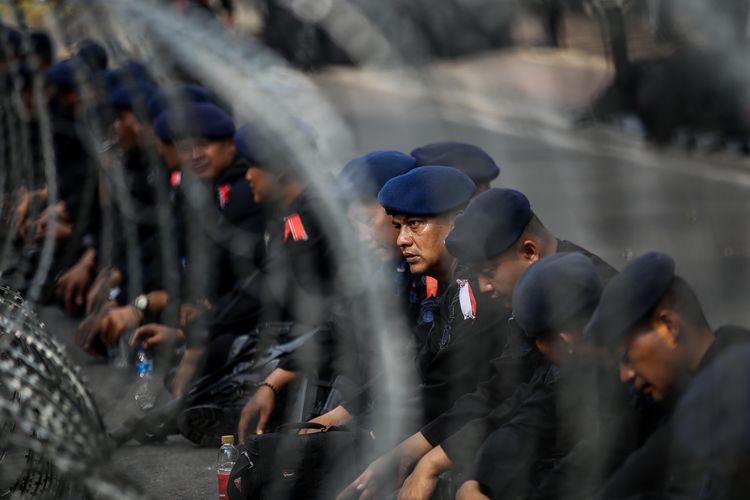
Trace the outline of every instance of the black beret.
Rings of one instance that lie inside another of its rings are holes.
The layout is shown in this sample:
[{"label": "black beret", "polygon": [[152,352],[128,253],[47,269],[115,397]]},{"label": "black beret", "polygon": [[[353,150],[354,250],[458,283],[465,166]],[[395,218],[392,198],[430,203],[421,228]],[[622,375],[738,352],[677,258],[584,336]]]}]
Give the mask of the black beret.
[{"label": "black beret", "polygon": [[222,139],[234,137],[236,130],[232,119],[224,110],[213,104],[207,102],[203,103],[189,103],[178,108],[171,108],[158,116],[154,123],[154,130],[158,137],[167,142],[182,138],[199,137],[207,139]]},{"label": "black beret", "polygon": [[512,189],[494,188],[479,195],[471,202],[463,213],[456,218],[453,229],[446,239],[446,247],[453,256],[466,263],[475,263],[489,260],[501,254],[516,242],[533,216],[529,201],[521,192]]},{"label": "black beret", "polygon": [[747,457],[750,453],[750,392],[746,384],[750,377],[750,344],[746,343],[729,349],[697,374],[680,400],[673,417],[673,425],[675,441],[701,460],[716,460],[715,464],[729,463],[741,456]]},{"label": "black beret", "polygon": [[245,124],[238,129],[235,135],[235,142],[237,153],[254,165],[259,165],[263,162],[260,161],[261,154],[257,149],[257,143],[259,139],[251,124]]},{"label": "black beret", "polygon": [[629,330],[646,316],[661,300],[675,279],[675,261],[667,254],[656,252],[649,252],[634,260],[617,275],[610,280],[604,291],[600,302],[585,330],[586,336],[597,345],[612,345],[625,337]]},{"label": "black beret", "polygon": [[444,214],[463,207],[471,198],[476,190],[476,187],[469,177],[456,169],[443,166],[424,166],[415,168],[404,174],[388,180],[378,194],[378,200],[388,213],[395,214],[422,215],[426,216]]},{"label": "black beret", "polygon": [[143,80],[139,80],[129,84],[127,83],[118,86],[113,89],[110,94],[110,105],[116,108],[129,109],[141,108],[145,107],[149,99],[156,89],[150,82]]},{"label": "black beret", "polygon": [[531,337],[538,337],[553,333],[558,333],[574,321],[587,320],[596,307],[602,292],[603,285],[591,259],[579,253],[559,253],[544,258],[529,266],[520,279],[512,294],[512,305],[513,315],[519,326]]},{"label": "black beret", "polygon": [[70,89],[74,89],[78,87],[78,80],[76,72],[75,61],[72,59],[67,59],[53,64],[48,68],[47,75],[47,81],[58,88]]},{"label": "black beret", "polygon": [[349,201],[367,199],[376,199],[379,192],[388,180],[406,173],[415,167],[416,160],[411,156],[398,151],[386,150],[377,150],[356,158],[347,163],[340,172],[336,180],[336,186],[339,196],[343,199]]},{"label": "black beret", "polygon": [[204,88],[194,84],[183,84],[166,89],[160,89],[153,93],[149,99],[147,104],[150,117],[153,120],[166,110],[170,106],[178,106],[187,102],[210,102],[208,93]]},{"label": "black beret", "polygon": [[498,177],[501,170],[488,153],[477,146],[467,143],[447,141],[432,143],[415,149],[410,153],[416,160],[417,166],[432,165],[442,165],[457,168],[467,175],[477,184],[488,182]]},{"label": "black beret", "polygon": [[104,47],[98,43],[90,39],[86,39],[80,43],[76,56],[89,67],[93,71],[98,71],[105,70],[108,65],[108,58],[107,53]]}]

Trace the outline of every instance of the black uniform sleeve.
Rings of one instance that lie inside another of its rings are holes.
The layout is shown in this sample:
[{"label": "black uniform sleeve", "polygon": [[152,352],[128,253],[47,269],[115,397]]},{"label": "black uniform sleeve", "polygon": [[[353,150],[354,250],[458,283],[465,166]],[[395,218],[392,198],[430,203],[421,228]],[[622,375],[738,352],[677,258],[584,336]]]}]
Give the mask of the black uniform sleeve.
[{"label": "black uniform sleeve", "polygon": [[555,384],[536,384],[533,391],[513,413],[506,423],[490,434],[477,454],[473,470],[470,475],[470,479],[477,480],[491,498],[500,497],[499,492],[510,493],[507,497],[512,497],[512,492],[524,492],[528,490],[528,486],[539,449],[554,439],[556,427],[555,410]]}]

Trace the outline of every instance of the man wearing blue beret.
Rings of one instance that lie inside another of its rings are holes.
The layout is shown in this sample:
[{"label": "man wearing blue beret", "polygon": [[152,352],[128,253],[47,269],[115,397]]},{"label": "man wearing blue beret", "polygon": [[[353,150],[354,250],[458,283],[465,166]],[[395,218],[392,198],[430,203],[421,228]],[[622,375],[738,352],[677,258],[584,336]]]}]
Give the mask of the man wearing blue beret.
[{"label": "man wearing blue beret", "polygon": [[522,331],[533,340],[544,358],[536,367],[529,381],[519,385],[511,397],[493,412],[500,426],[488,436],[464,477],[467,481],[460,488],[457,498],[463,500],[507,497],[514,498],[561,498],[571,491],[581,499],[592,490],[589,477],[599,477],[606,467],[604,451],[609,444],[603,430],[619,423],[613,415],[629,402],[627,391],[618,390],[619,382],[612,371],[612,361],[595,350],[585,339],[583,331],[599,301],[603,287],[601,279],[591,259],[580,253],[558,253],[539,260],[526,269],[512,294],[513,317]]},{"label": "man wearing blue beret", "polygon": [[[533,211],[525,195],[513,189],[493,188],[475,198],[461,215],[456,218],[454,227],[444,242],[448,251],[461,262],[477,272],[480,293],[492,295],[496,300],[491,307],[501,310],[509,308],[513,290],[524,271],[533,263],[544,257],[560,252],[578,252],[591,259],[605,283],[617,272],[603,260],[569,241],[557,239],[541,222]],[[492,414],[513,392],[518,384],[528,380],[541,357],[539,352],[517,329],[511,328],[508,332],[508,344],[502,356],[492,361],[491,377],[477,386],[475,392],[462,397],[450,408],[402,443],[393,452],[392,461],[405,460],[410,463],[425,462],[415,472],[421,473],[426,483],[447,469],[469,465],[485,437],[500,425]]]},{"label": "man wearing blue beret", "polygon": [[476,185],[475,196],[488,190],[492,181],[500,175],[500,168],[487,152],[475,145],[456,141],[442,141],[425,145],[414,149],[410,154],[416,159],[416,166],[439,165],[454,167],[466,174]]},{"label": "man wearing blue beret", "polygon": [[[455,400],[474,388],[488,373],[490,359],[499,354],[505,341],[505,323],[508,312],[494,306],[488,294],[479,294],[474,276],[460,268],[456,259],[447,250],[444,242],[453,227],[454,222],[474,194],[475,187],[472,181],[457,168],[441,166],[424,166],[415,169],[386,183],[379,195],[380,203],[392,217],[394,226],[398,231],[397,243],[413,274],[425,276],[426,293],[415,328],[418,353],[417,368],[420,377],[423,411],[422,425],[449,409]],[[341,496],[363,491],[379,491],[383,486],[378,479],[391,453],[373,462]]]},{"label": "man wearing blue beret", "polygon": [[[386,182],[393,178],[406,173],[415,167],[415,159],[411,156],[397,151],[385,150],[376,150],[353,159],[346,164],[336,178],[335,187],[337,195],[344,205],[349,219],[356,230],[360,245],[368,252],[367,257],[372,263],[375,274],[369,281],[378,283],[388,311],[392,309],[395,315],[407,315],[407,325],[416,321],[416,308],[411,306],[412,299],[419,300],[425,297],[414,290],[412,276],[396,245],[397,233],[393,227],[390,217],[378,201],[377,196]],[[369,373],[369,381],[332,410],[312,420],[327,427],[349,424],[353,416],[360,417],[373,406],[371,390],[382,377],[377,373]],[[369,368],[378,367],[376,348],[369,346],[370,357]]]},{"label": "man wearing blue beret", "polygon": [[592,342],[610,347],[620,361],[620,378],[625,383],[631,384],[636,391],[666,408],[667,412],[661,427],[650,435],[644,445],[631,454],[622,466],[607,481],[595,498],[621,498],[641,495],[645,493],[674,492],[697,498],[702,486],[703,468],[688,457],[672,453],[672,433],[671,408],[691,384],[693,377],[710,367],[718,357],[750,342],[750,331],[732,326],[721,327],[714,332],[708,324],[697,296],[685,280],[675,273],[675,262],[670,256],[657,252],[649,252],[631,262],[605,289],[600,303],[584,332]]}]

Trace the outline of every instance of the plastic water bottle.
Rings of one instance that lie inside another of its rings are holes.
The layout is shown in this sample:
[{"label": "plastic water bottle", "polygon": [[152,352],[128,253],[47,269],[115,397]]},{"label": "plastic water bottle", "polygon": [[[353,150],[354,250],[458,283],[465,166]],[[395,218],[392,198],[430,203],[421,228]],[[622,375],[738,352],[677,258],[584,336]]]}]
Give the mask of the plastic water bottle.
[{"label": "plastic water bottle", "polygon": [[234,435],[225,435],[221,437],[221,446],[218,453],[217,464],[217,472],[219,492],[219,500],[228,500],[227,487],[231,471],[240,454],[233,444],[234,442]]},{"label": "plastic water bottle", "polygon": [[135,394],[135,400],[137,405],[143,410],[148,410],[154,406],[156,399],[156,394],[153,385],[153,360],[143,346],[139,346],[136,355],[136,362],[135,367],[138,378]]}]

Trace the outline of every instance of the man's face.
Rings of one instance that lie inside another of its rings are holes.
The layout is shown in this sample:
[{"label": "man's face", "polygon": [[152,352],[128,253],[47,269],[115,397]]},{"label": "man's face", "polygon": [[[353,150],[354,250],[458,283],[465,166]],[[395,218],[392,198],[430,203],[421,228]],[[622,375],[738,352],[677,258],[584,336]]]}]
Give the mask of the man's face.
[{"label": "man's face", "polygon": [[190,138],[177,141],[176,144],[177,151],[181,164],[190,167],[199,179],[206,180],[212,180],[217,178],[230,166],[236,155],[236,151],[233,138],[214,140],[209,140],[202,138]]},{"label": "man's face", "polygon": [[620,348],[618,354],[620,358],[620,378],[623,383],[632,383],[635,389],[657,401],[662,401],[669,395],[685,372],[674,338],[665,326],[657,321],[652,321],[645,325],[637,327],[630,332],[627,340]]},{"label": "man's face", "polygon": [[491,293],[493,298],[496,299],[509,302],[513,291],[521,276],[528,266],[537,260],[537,256],[523,256],[514,246],[493,259],[473,267],[478,276],[480,291],[484,293]]},{"label": "man's face", "polygon": [[445,272],[450,266],[452,258],[445,248],[444,242],[453,225],[453,216],[423,216],[393,215],[391,223],[398,234],[396,242],[399,249],[406,260],[413,274],[424,273],[428,274]]},{"label": "man's face", "polygon": [[371,252],[379,257],[385,262],[391,260],[397,252],[398,248],[396,242],[398,234],[393,225],[390,217],[382,206],[375,200],[359,202],[353,202],[348,208],[347,215],[356,228],[360,242],[368,248]]},{"label": "man's face", "polygon": [[127,150],[137,147],[143,131],[142,125],[133,112],[128,110],[117,110],[114,125],[114,129],[121,147]]},{"label": "man's face", "polygon": [[278,197],[278,178],[273,174],[256,166],[250,166],[246,173],[246,180],[251,184],[253,192],[253,199],[256,204],[271,202]]}]

